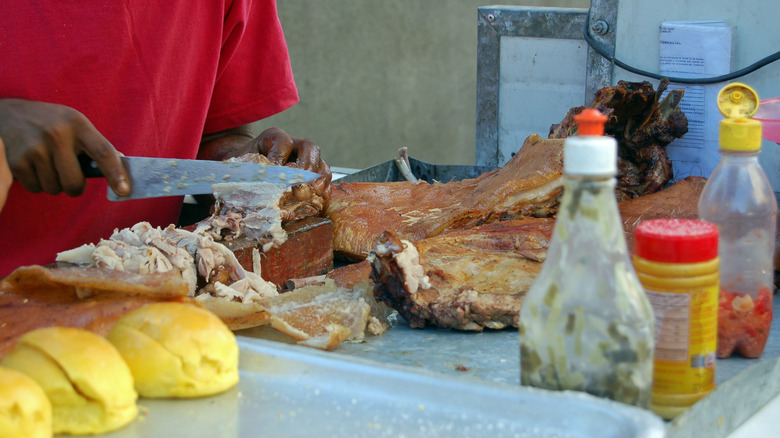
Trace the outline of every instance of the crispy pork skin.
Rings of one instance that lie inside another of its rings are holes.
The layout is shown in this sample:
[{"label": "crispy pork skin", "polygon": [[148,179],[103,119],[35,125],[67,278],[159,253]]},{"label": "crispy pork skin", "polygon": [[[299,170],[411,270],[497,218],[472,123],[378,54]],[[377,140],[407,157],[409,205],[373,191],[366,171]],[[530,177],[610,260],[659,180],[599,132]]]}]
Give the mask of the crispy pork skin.
[{"label": "crispy pork skin", "polygon": [[393,231],[401,238],[413,241],[438,235],[446,230],[471,227],[500,220],[550,216],[555,213],[562,188],[562,139],[551,140],[532,135],[518,152],[505,166],[483,174],[476,178],[444,183],[434,182],[342,183],[333,185],[331,199],[326,208],[326,215],[334,224],[334,252],[347,258],[360,260],[367,256],[375,239],[386,230]]},{"label": "crispy pork skin", "polygon": [[641,221],[653,219],[672,218],[698,219],[698,200],[706,182],[705,178],[692,176],[676,182],[665,189],[646,196],[624,201],[618,203],[629,251],[633,253],[633,237],[635,228]]}]

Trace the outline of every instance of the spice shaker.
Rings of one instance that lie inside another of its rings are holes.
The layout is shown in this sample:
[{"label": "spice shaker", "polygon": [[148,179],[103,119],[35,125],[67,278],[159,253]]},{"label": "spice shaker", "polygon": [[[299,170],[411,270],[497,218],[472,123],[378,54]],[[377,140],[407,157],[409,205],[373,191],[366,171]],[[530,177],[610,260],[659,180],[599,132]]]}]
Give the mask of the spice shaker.
[{"label": "spice shaker", "polygon": [[655,344],[652,393],[650,409],[665,419],[674,418],[715,388],[715,380],[719,285],[718,230],[716,226],[706,222],[688,219],[657,219],[641,222],[635,230],[634,251],[634,267],[653,308],[655,317]]}]

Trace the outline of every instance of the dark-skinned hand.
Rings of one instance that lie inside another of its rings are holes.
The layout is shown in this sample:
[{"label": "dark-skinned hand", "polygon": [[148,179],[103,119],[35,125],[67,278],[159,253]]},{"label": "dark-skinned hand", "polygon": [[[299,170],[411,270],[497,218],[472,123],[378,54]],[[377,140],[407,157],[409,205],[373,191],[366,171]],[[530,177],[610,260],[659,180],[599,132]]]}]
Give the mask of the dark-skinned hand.
[{"label": "dark-skinned hand", "polygon": [[328,194],[332,177],[330,166],[322,159],[320,147],[310,140],[299,137],[290,136],[280,128],[273,127],[265,130],[258,136],[253,138],[250,127],[247,125],[240,127],[205,136],[197,158],[204,159],[221,160],[253,153],[259,153],[265,156],[275,165],[282,165],[312,171],[318,173],[323,176],[309,184],[317,193]]},{"label": "dark-skinned hand", "polygon": [[129,194],[131,189],[128,175],[120,160],[121,155],[82,113],[72,108],[57,104],[17,99],[0,99],[0,137],[5,142],[6,155],[11,174],[27,190],[34,193],[43,192],[54,194],[64,192],[72,197],[82,193],[87,183],[79,165],[78,156],[85,153],[95,161],[114,192],[120,196]]}]

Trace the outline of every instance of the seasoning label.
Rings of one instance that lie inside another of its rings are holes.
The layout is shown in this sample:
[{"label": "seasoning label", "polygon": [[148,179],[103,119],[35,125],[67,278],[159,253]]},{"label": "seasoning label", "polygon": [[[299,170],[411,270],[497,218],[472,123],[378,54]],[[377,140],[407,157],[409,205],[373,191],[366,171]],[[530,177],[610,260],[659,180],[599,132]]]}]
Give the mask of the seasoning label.
[{"label": "seasoning label", "polygon": [[645,289],[654,311],[656,329],[654,359],[653,392],[680,394],[691,394],[708,391],[714,388],[714,377],[717,340],[717,321],[718,289],[716,284],[709,287],[678,292],[664,292]]},{"label": "seasoning label", "polygon": [[690,337],[691,307],[691,296],[686,294],[655,292],[649,292],[648,295],[654,310],[655,318],[655,358],[668,361],[683,362],[687,361],[689,356],[688,341]]}]

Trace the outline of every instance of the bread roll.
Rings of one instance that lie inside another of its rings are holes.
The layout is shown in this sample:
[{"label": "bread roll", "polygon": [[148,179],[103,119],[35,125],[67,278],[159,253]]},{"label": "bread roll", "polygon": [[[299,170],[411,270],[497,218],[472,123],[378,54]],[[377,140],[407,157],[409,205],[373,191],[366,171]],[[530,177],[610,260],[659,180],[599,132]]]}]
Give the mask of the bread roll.
[{"label": "bread roll", "polygon": [[43,438],[52,436],[52,405],[43,390],[33,379],[18,371],[0,366],[0,437],[7,438]]},{"label": "bread roll", "polygon": [[238,381],[238,348],[234,334],[228,328],[217,316],[205,309],[189,304],[168,302],[150,304],[129,313],[119,319],[107,336],[108,340],[113,343],[131,369],[137,390],[141,396],[155,398],[179,397],[184,398],[206,396],[222,392],[234,386]]},{"label": "bread roll", "polygon": [[50,327],[32,331],[22,336],[17,345],[3,360],[2,365],[19,371],[29,376],[39,384],[50,400],[53,410],[52,429],[54,434],[98,434],[118,429],[126,425],[137,416],[138,410],[136,403],[138,396],[133,387],[132,376],[129,369],[115,348],[105,339],[87,330],[75,328]]}]

